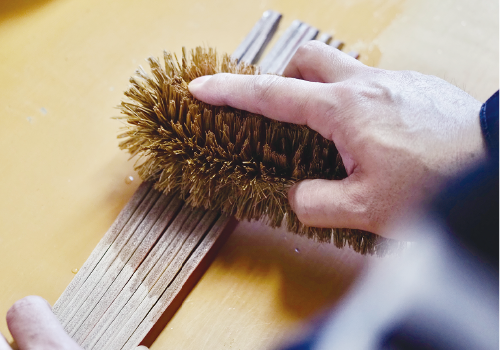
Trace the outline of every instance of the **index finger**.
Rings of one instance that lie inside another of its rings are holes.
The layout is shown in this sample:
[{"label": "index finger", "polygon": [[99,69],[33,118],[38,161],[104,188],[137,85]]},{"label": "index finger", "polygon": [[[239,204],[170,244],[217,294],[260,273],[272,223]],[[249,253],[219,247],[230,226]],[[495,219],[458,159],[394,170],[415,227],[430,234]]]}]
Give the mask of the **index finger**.
[{"label": "index finger", "polygon": [[288,64],[283,74],[284,76],[302,79],[309,81],[331,83],[343,81],[362,73],[370,68],[360,62],[347,54],[333,47],[315,40],[312,40],[300,46]]},{"label": "index finger", "polygon": [[210,76],[206,76],[193,80],[188,87],[194,97],[206,103],[214,105],[226,105],[268,117],[279,121],[305,125],[319,132],[325,137],[331,137],[325,128],[331,121],[329,117],[331,111],[337,106],[339,101],[337,90],[333,84],[310,82],[292,78],[287,78],[274,75],[241,75],[225,73],[221,73]]}]

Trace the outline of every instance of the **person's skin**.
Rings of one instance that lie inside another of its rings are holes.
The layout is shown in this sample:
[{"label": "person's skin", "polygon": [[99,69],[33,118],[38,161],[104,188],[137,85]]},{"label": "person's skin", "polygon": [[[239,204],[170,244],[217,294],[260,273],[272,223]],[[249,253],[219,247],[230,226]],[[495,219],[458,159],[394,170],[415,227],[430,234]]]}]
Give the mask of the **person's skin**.
[{"label": "person's skin", "polygon": [[[12,336],[16,342],[18,350],[83,350],[80,346],[68,336],[53,313],[50,304],[39,296],[28,296],[16,302],[9,310],[7,314],[7,323]],[[0,350],[10,350],[12,349],[4,338],[0,333]]]},{"label": "person's skin", "polygon": [[[4,337],[0,333],[0,350],[83,350],[65,331],[52,311],[50,304],[44,299],[38,296],[28,296],[16,302],[9,310],[7,314],[7,321],[8,327],[15,341],[12,348],[8,343]],[[135,350],[149,350],[144,346],[138,346]]]},{"label": "person's skin", "polygon": [[403,216],[407,210],[433,194],[445,180],[484,157],[486,152],[479,121],[480,102],[458,88],[436,77],[409,71],[390,71],[369,67],[336,49],[315,40],[300,47],[285,70],[284,77],[273,75],[247,75],[219,74],[194,79],[188,87],[195,98],[214,105],[228,105],[281,121],[307,125],[335,143],[341,155],[348,174],[346,179],[339,181],[314,179],[301,181],[289,190],[289,200],[300,221],[309,226],[324,227],[344,227],[362,229],[384,235],[388,223]]}]

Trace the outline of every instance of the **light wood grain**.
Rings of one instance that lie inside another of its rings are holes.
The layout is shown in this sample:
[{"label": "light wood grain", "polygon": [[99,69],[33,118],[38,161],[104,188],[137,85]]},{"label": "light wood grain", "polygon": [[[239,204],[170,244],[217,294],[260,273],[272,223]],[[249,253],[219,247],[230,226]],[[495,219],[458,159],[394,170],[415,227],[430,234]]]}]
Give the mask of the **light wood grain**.
[{"label": "light wood grain", "polygon": [[[180,199],[174,198],[171,202],[165,209],[158,220],[132,256],[120,272],[117,278],[113,281],[111,286],[106,290],[104,295],[93,308],[89,309],[89,314],[80,324],[77,331],[69,334],[79,343],[82,343],[89,333],[93,330],[100,319],[113,302],[124,289],[125,286],[142,263],[155,244],[176,215],[183,203]],[[167,237],[161,243],[167,241],[173,238]]]},{"label": "light wood grain", "polygon": [[[121,313],[127,304],[129,308],[134,301],[130,299],[140,290],[146,294],[149,289],[149,286],[153,285],[158,275],[172,259],[179,246],[182,239],[188,232],[181,232],[194,223],[196,225],[197,221],[201,218],[202,212],[198,211],[192,213],[186,206],[176,217],[167,229],[153,249],[132,276],[123,289],[116,297],[110,300],[111,304],[106,310],[90,333],[84,340],[82,344],[85,348],[90,349],[94,347],[104,337],[106,332],[112,335],[114,329],[112,324],[121,324],[121,322],[126,322],[126,316],[117,321],[117,316]],[[188,223],[185,222],[189,220],[192,224]],[[164,263],[158,264],[159,260]]]},{"label": "light wood grain", "polygon": [[148,192],[150,191],[152,184],[144,182],[138,189],[134,194],[134,195],[121,212],[117,218],[85,262],[75,277],[67,287],[64,294],[57,300],[53,307],[53,311],[57,316],[69,304],[74,297],[77,291],[81,288],[83,284],[90,275],[95,267],[102,258],[133,215]]}]

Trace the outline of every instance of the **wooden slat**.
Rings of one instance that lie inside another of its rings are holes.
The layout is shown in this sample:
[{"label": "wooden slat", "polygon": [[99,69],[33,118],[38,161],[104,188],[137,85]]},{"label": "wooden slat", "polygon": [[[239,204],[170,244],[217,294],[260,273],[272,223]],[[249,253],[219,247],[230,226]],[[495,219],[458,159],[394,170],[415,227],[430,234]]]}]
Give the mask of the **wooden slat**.
[{"label": "wooden slat", "polygon": [[342,50],[342,49],[344,45],[344,43],[340,40],[334,40],[330,43],[330,47],[331,46],[337,49]]},{"label": "wooden slat", "polygon": [[[176,240],[179,240],[180,231],[186,227],[185,224],[187,220],[196,221],[200,215],[199,213],[194,213],[185,206],[177,215],[173,221],[167,228],[151,251],[135,272],[117,297],[112,300],[112,304],[105,310],[105,312],[95,325],[94,327],[81,344],[86,349],[92,349],[107,330],[113,330],[109,327],[114,321],[117,325],[116,317],[124,307],[136,291],[144,284],[153,283],[152,280],[161,268],[157,263],[163,259],[168,259],[168,254],[171,254],[173,250],[172,246],[176,246]],[[148,281],[144,282],[147,277]]]},{"label": "wooden slat", "polygon": [[300,27],[301,23],[299,20],[294,20],[290,26],[289,26],[271,49],[269,53],[263,59],[259,64],[262,73],[270,73],[271,71],[270,69],[272,65],[280,55],[283,51],[288,42],[293,38],[298,28]]},{"label": "wooden slat", "polygon": [[[166,307],[168,303],[160,303],[161,297],[165,293],[169,295],[173,292],[169,286],[182,268],[188,274],[192,269],[184,266],[193,251],[203,239],[205,235],[210,229],[219,215],[217,212],[207,211],[198,225],[190,232],[186,236],[175,257],[159,277],[148,293],[144,295],[144,298],[136,298],[141,303],[138,307],[132,310],[132,313],[122,314],[126,316],[126,323],[120,328],[119,334],[113,333],[107,343],[100,348],[107,349],[124,349],[124,345],[139,326],[143,331],[138,334],[134,341],[130,342],[127,348],[131,348],[137,346],[154,324],[149,322],[143,324],[142,322],[149,313],[151,318],[158,319],[164,311],[163,305]],[[163,306],[162,307],[152,308],[159,303]],[[182,282],[177,281],[174,286]],[[137,294],[139,297],[142,293]]]},{"label": "wooden slat", "polygon": [[[102,334],[97,342],[94,346],[86,349],[121,349],[119,348],[109,347],[108,343],[116,336],[118,331],[124,327],[136,310],[140,308],[142,301],[146,298],[157,282],[161,279],[164,272],[169,271],[170,264],[175,260],[177,255],[182,251],[183,245],[198,224],[204,214],[204,210],[195,209],[181,227],[171,244],[167,247],[152,266],[146,277],[132,293],[126,292],[125,297],[121,298],[120,303],[126,302],[120,309],[114,305],[113,309],[118,310],[118,314],[112,320],[108,327]],[[181,212],[187,212],[192,210],[189,207],[185,206]],[[142,308],[139,312],[143,312]]]},{"label": "wooden slat", "polygon": [[287,30],[284,35],[285,36],[283,40],[279,40],[270,52],[271,59],[264,59],[261,65],[262,72],[269,73],[282,74],[286,66],[300,45],[310,40],[312,40],[319,34],[317,29],[299,21],[294,21],[290,27]]},{"label": "wooden slat", "polygon": [[254,26],[249,33],[231,56],[234,59],[248,63],[253,64],[258,59],[277,29],[279,22],[282,17],[280,13],[269,10],[264,12],[263,16],[261,18]]},{"label": "wooden slat", "polygon": [[193,254],[189,258],[170,287],[161,297],[152,309],[140,323],[137,328],[130,337],[124,347],[124,349],[131,349],[146,336],[149,330],[154,326],[168,306],[172,301],[180,292],[185,283],[189,278],[200,262],[210,251],[219,238],[230,219],[230,218],[222,214]]},{"label": "wooden slat", "polygon": [[[174,198],[165,209],[153,227],[145,238],[116,278],[95,307],[89,311],[89,314],[79,326],[71,335],[78,343],[82,343],[114,301],[120,294],[124,292],[123,290],[138,268],[144,263],[146,267],[145,259],[163,234],[164,239],[158,244],[168,246],[168,242],[165,242],[165,239],[170,239],[174,236],[165,231],[177,214],[183,203],[179,198]],[[132,287],[129,284],[128,288]]]},{"label": "wooden slat", "polygon": [[[104,272],[85,300],[78,308],[77,312],[63,324],[66,331],[72,337],[78,328],[88,316],[125,266],[130,258],[141,243],[144,238],[149,232],[171,200],[172,196],[161,195],[155,200],[154,204],[137,228],[133,232],[130,238],[114,259],[110,266]],[[82,294],[82,299],[85,297]]]},{"label": "wooden slat", "polygon": [[255,64],[258,60],[264,50],[276,31],[281,18],[282,17],[280,13],[273,11],[266,11],[265,16],[268,12],[268,19],[262,27],[260,32],[252,43],[248,49],[241,58],[240,61],[249,64]]},{"label": "wooden slat", "polygon": [[317,29],[306,24],[302,23],[298,29],[295,38],[288,43],[283,52],[280,60],[275,63],[271,68],[271,72],[282,75],[287,65],[299,47],[299,46],[308,41],[312,40],[316,37],[318,33]]},{"label": "wooden slat", "polygon": [[108,230],[79,271],[53,306],[52,311],[60,318],[61,312],[70,302],[74,296],[92,272],[97,264],[99,262],[138,208],[144,198],[148,193],[152,187],[152,183],[144,182],[139,187]]},{"label": "wooden slat", "polygon": [[79,309],[87,298],[93,293],[95,287],[117,257],[120,251],[124,248],[128,241],[156,201],[160,196],[159,192],[151,189],[132,217],[111,245],[101,260],[97,264],[93,270],[67,306],[58,316],[63,326],[66,327],[73,315],[77,313]]},{"label": "wooden slat", "polygon": [[322,33],[317,40],[326,44],[328,44],[330,43],[332,39],[332,35],[328,33]]}]

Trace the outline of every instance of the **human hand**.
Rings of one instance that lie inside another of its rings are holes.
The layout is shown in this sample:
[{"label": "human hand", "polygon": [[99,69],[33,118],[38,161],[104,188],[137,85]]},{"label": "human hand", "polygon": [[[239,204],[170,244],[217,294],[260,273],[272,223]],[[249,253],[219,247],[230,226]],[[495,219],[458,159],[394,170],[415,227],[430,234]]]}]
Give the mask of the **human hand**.
[{"label": "human hand", "polygon": [[[66,350],[83,350],[65,331],[52,311],[50,304],[44,298],[37,296],[28,296],[16,302],[9,310],[7,314],[7,323],[10,331],[15,341],[14,348],[9,345],[4,337],[0,333],[0,350]],[[149,350],[146,346],[139,345],[135,350]]]},{"label": "human hand", "polygon": [[[42,298],[38,296],[28,296],[16,302],[9,310],[7,314],[7,323],[10,331],[19,349],[20,350],[41,349],[60,350],[82,350],[82,348],[72,339],[66,333],[53,313],[49,304]],[[0,335],[0,350],[12,350],[4,337]]]},{"label": "human hand", "polygon": [[198,99],[213,105],[227,105],[281,121],[307,125],[335,143],[346,168],[348,177],[339,181],[316,179],[300,181],[289,190],[290,205],[302,223],[317,227],[345,227],[365,230],[384,235],[383,229],[390,222],[404,215],[408,209],[435,193],[443,182],[485,156],[485,148],[479,121],[480,102],[456,87],[436,77],[409,71],[390,71],[369,67],[334,48],[312,41],[300,47],[285,70],[286,78],[272,75],[246,75],[218,74],[193,80],[189,86],[190,92]]}]

